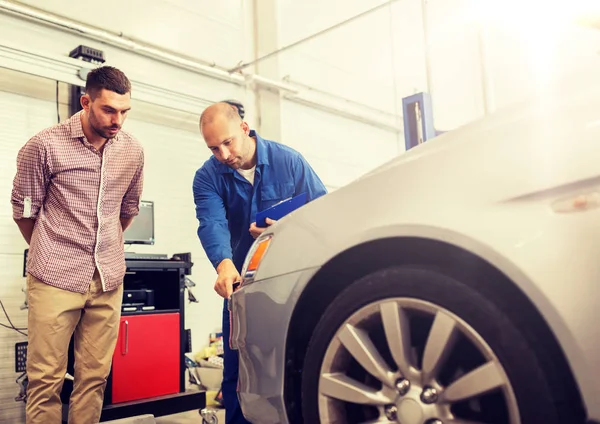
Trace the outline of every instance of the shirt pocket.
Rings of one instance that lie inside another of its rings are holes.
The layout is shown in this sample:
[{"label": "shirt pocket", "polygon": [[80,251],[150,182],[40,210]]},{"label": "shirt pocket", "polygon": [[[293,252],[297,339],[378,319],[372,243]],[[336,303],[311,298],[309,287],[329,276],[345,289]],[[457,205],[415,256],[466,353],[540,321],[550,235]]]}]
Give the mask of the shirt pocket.
[{"label": "shirt pocket", "polygon": [[286,199],[294,196],[295,188],[294,184],[291,182],[287,183],[277,183],[273,184],[263,185],[261,192],[261,206],[260,210],[264,210]]}]

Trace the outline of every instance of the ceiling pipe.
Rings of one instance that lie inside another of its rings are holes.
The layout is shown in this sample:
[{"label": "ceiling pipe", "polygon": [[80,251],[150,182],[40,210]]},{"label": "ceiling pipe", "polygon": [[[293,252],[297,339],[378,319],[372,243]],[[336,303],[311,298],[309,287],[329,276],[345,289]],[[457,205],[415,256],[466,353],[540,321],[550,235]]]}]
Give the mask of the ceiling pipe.
[{"label": "ceiling pipe", "polygon": [[[360,107],[342,108],[335,102],[312,99],[308,89],[300,92],[298,88],[283,81],[274,80],[254,74],[233,73],[207,65],[198,61],[179,56],[149,45],[142,44],[136,41],[62,17],[30,7],[5,0],[0,0],[0,11],[31,21],[60,28],[94,40],[157,60],[170,65],[174,65],[203,75],[235,84],[245,87],[255,86],[253,87],[279,91],[284,98],[343,117],[361,122],[391,131],[402,131],[397,125],[389,124],[387,117],[382,119],[380,113],[365,105]],[[366,117],[364,112],[372,112],[366,114],[372,116]]]},{"label": "ceiling pipe", "polygon": [[204,64],[199,61],[188,59],[184,57],[164,51],[158,48],[131,40],[118,35],[42,11],[26,6],[4,0],[0,0],[0,10],[7,12],[32,21],[65,29],[112,46],[131,51],[150,58],[161,61],[170,65],[174,65],[214,78],[239,85],[247,85],[244,76],[232,73]]},{"label": "ceiling pipe", "polygon": [[346,109],[339,107],[336,103],[324,101],[320,99],[314,99],[306,95],[301,96],[292,94],[282,96],[287,100],[318,110],[342,117],[353,121],[365,124],[394,133],[399,133],[403,132],[403,127],[398,124],[395,118],[387,119],[376,113],[367,113],[369,108],[364,108],[360,110]]},{"label": "ceiling pipe", "polygon": [[278,81],[266,78],[255,74],[250,75],[246,75],[246,81],[249,85],[253,85],[256,87],[261,87],[277,91],[283,94],[292,94],[296,95],[299,94],[299,89],[288,84],[283,81]]}]

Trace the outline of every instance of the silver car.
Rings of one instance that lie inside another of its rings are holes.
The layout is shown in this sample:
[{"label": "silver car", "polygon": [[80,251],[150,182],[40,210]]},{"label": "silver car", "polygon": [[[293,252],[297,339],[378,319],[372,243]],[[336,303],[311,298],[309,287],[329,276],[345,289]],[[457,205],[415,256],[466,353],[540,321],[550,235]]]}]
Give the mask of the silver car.
[{"label": "silver car", "polygon": [[600,91],[590,89],[567,98],[563,91],[550,92],[525,106],[512,108],[430,140],[347,186],[305,205],[275,224],[254,243],[243,270],[244,284],[232,295],[232,347],[240,353],[239,397],[245,416],[254,423],[549,424],[593,423],[600,415]]}]

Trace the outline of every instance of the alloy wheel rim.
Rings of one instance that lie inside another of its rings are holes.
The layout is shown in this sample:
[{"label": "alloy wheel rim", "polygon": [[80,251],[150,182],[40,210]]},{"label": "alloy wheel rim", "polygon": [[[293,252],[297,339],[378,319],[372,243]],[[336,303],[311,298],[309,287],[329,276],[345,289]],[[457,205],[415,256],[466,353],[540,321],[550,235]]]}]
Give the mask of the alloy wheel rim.
[{"label": "alloy wheel rim", "polygon": [[[455,314],[440,306],[423,300],[410,298],[393,298],[375,301],[354,312],[338,329],[328,346],[322,362],[318,388],[318,404],[320,421],[324,423],[377,423],[430,424],[495,423],[497,419],[510,424],[520,424],[518,407],[513,389],[502,365],[485,340],[467,323]],[[488,416],[497,418],[482,421]]]}]

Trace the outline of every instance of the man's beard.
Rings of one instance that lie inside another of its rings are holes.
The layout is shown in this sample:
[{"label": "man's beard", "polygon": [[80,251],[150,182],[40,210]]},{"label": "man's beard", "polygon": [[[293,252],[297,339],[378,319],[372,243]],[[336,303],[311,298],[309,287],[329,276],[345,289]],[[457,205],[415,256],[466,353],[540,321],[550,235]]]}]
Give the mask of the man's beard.
[{"label": "man's beard", "polygon": [[107,139],[111,139],[115,137],[118,133],[118,132],[113,134],[108,131],[108,130],[113,129],[121,129],[117,126],[105,127],[98,127],[95,123],[96,120],[93,112],[90,110],[89,118],[89,122],[90,126],[95,133],[101,137]]}]

